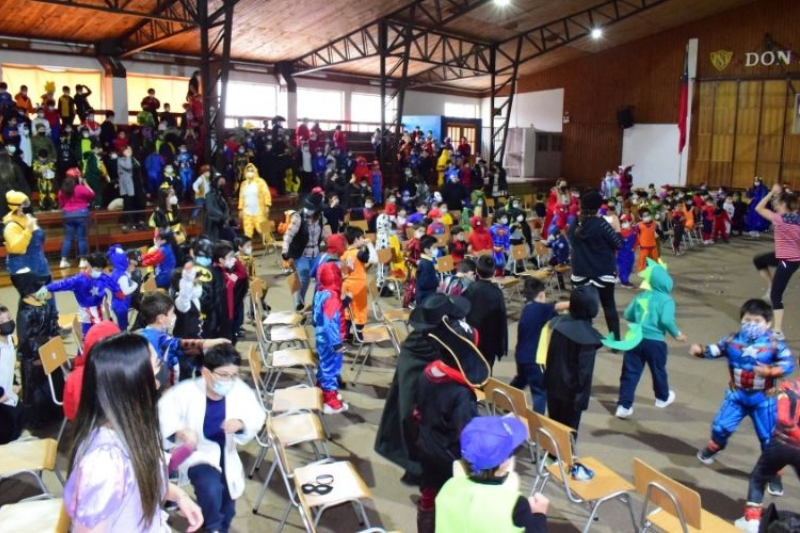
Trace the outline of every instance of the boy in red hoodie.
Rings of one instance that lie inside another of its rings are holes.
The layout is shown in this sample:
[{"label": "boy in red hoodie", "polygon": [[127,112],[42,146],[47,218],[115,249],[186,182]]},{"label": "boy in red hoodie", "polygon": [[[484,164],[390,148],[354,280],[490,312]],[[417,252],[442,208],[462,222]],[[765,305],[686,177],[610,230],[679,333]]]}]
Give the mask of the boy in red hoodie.
[{"label": "boy in red hoodie", "polygon": [[473,216],[470,220],[470,224],[472,230],[467,241],[468,245],[468,250],[470,254],[476,254],[482,250],[492,250],[492,239],[491,234],[485,227],[483,217]]}]

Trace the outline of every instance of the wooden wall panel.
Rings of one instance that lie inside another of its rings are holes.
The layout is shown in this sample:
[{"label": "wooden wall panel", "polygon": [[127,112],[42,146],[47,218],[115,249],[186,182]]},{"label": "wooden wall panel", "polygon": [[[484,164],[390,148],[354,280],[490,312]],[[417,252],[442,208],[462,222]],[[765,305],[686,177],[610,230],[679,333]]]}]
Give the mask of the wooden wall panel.
[{"label": "wooden wall panel", "polygon": [[[677,123],[680,88],[679,78],[683,70],[685,45],[690,38],[699,38],[698,78],[726,76],[744,81],[734,123],[726,110],[716,121],[727,128],[735,124],[737,135],[758,135],[760,82],[747,82],[747,77],[762,76],[783,77],[781,66],[745,68],[745,52],[762,50],[765,32],[787,49],[800,50],[800,34],[797,30],[797,22],[800,18],[800,1],[758,0],[751,3],[611,49],[596,53],[556,67],[520,78],[517,89],[521,92],[565,88],[564,111],[570,113],[571,122],[563,128],[562,174],[576,185],[597,185],[595,177],[620,163],[622,148],[622,133],[616,126],[616,112],[623,106],[632,105],[636,123]],[[707,136],[714,118],[704,113],[704,82],[695,93],[690,151],[689,183],[701,183],[710,174],[721,180],[724,174],[723,166],[709,167],[713,150]],[[738,137],[727,161],[728,183],[750,182],[755,165],[754,153],[755,139]],[[734,55],[728,67],[721,74],[711,65],[710,54],[718,50],[734,51]],[[779,136],[783,131],[783,110],[773,119],[769,112],[763,117],[770,121],[769,127]],[[799,56],[787,67],[790,72],[800,72]],[[769,96],[783,102],[786,93],[777,92]],[[717,147],[717,156],[728,148],[725,144]],[[646,176],[636,176],[637,183],[647,183]],[[734,91],[722,98],[736,98]]]}]

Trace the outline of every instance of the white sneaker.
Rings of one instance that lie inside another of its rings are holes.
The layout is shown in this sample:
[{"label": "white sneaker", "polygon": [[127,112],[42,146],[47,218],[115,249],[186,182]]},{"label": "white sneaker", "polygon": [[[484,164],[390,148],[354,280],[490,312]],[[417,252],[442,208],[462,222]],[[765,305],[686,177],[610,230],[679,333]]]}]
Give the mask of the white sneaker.
[{"label": "white sneaker", "polygon": [[616,417],[622,419],[626,419],[633,415],[633,407],[628,408],[624,408],[622,405],[618,405],[615,414]]},{"label": "white sneaker", "polygon": [[760,526],[760,520],[754,519],[749,520],[744,517],[741,517],[734,522],[734,526],[738,529],[746,532],[753,533],[758,533]]},{"label": "white sneaker", "polygon": [[79,268],[84,269],[82,268],[86,268],[89,266],[88,262],[85,258],[81,258],[79,262]]},{"label": "white sneaker", "polygon": [[768,302],[770,302],[771,296],[771,288],[768,288],[765,292],[762,297],[762,299]]},{"label": "white sneaker", "polygon": [[676,395],[674,391],[670,390],[668,398],[665,400],[660,400],[656,399],[655,403],[655,407],[660,408],[665,408],[672,404],[675,401]]},{"label": "white sneaker", "polygon": [[62,258],[60,262],[59,267],[61,269],[65,269],[70,267],[71,265],[67,260],[66,258]]}]

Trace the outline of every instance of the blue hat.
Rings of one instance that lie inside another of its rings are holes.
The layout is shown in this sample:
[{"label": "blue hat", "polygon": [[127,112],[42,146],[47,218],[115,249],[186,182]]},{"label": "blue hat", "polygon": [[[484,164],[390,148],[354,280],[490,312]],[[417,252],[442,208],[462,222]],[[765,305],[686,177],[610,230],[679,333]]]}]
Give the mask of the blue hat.
[{"label": "blue hat", "polygon": [[516,449],[527,439],[528,433],[526,426],[517,417],[508,417],[488,416],[474,418],[463,429],[460,437],[462,458],[470,464],[474,470],[486,470],[498,467],[512,455]]}]

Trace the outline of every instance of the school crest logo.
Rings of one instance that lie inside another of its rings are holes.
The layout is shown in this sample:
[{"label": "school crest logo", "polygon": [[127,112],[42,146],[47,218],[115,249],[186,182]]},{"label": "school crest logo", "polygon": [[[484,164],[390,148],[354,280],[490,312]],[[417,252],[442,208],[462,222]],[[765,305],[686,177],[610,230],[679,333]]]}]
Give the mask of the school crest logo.
[{"label": "school crest logo", "polygon": [[733,55],[733,51],[722,50],[718,50],[711,53],[710,57],[712,65],[721,73],[729,64],[731,60]]}]

